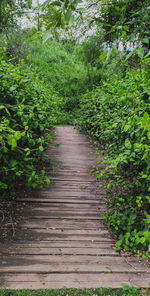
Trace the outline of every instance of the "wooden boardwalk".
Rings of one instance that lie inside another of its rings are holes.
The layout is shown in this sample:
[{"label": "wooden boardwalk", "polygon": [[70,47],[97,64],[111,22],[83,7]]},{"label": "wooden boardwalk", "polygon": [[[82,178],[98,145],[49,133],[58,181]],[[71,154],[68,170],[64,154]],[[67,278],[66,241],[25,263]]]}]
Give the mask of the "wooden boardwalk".
[{"label": "wooden boardwalk", "polygon": [[102,213],[106,210],[105,203],[103,199],[103,188],[98,188],[93,177],[89,175],[89,171],[95,162],[95,157],[91,152],[90,144],[86,136],[83,135],[72,127],[56,127],[57,136],[54,143],[48,152],[54,163],[58,165],[50,187],[45,187],[41,191],[37,192],[31,197],[26,196],[19,201],[27,204],[26,214],[26,218],[21,224],[14,242],[9,246],[5,244],[0,244],[0,283],[1,287],[16,289],[39,289],[70,288],[89,288],[108,287],[117,288],[122,287],[122,283],[139,287],[148,287],[150,280],[150,270],[148,265],[138,260],[135,256],[120,255],[114,251],[114,241],[108,232],[106,225],[103,222]]}]

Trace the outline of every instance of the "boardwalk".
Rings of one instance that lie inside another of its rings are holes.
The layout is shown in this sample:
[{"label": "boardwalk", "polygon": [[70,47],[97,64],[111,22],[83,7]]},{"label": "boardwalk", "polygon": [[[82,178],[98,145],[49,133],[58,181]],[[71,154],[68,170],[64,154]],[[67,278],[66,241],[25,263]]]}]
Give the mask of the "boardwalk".
[{"label": "boardwalk", "polygon": [[90,144],[87,138],[72,127],[56,127],[57,134],[55,142],[48,152],[57,168],[50,187],[46,187],[32,196],[22,198],[20,202],[29,204],[26,213],[26,218],[22,223],[13,244],[9,246],[1,244],[0,249],[0,283],[1,287],[16,289],[37,289],[72,288],[89,288],[108,287],[117,288],[121,287],[123,283],[139,287],[148,287],[150,280],[150,271],[147,265],[137,260],[134,256],[120,255],[114,251],[114,241],[108,232],[106,225],[103,222],[102,213],[106,210],[103,198],[103,188],[97,188],[93,177],[89,175],[89,171],[95,162],[95,157],[91,152]]}]

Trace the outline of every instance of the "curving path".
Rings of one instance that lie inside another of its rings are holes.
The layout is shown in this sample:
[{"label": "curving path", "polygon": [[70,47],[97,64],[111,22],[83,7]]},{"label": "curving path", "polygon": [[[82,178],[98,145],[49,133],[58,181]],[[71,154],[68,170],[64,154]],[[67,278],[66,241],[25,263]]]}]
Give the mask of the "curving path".
[{"label": "curving path", "polygon": [[0,245],[0,287],[15,289],[37,289],[72,288],[89,288],[108,287],[117,288],[122,287],[122,283],[139,287],[148,287],[150,280],[150,269],[146,264],[137,260],[135,256],[120,255],[114,251],[114,241],[108,232],[106,225],[103,222],[102,213],[106,210],[105,203],[103,199],[103,188],[97,187],[94,177],[90,176],[89,172],[96,160],[96,156],[92,152],[88,138],[70,126],[65,127],[57,127],[55,141],[47,153],[51,158],[57,170],[52,178],[51,186],[47,187],[35,192],[33,196],[19,199],[19,202],[26,204],[26,218],[22,223],[14,241],[10,246],[3,244]]}]

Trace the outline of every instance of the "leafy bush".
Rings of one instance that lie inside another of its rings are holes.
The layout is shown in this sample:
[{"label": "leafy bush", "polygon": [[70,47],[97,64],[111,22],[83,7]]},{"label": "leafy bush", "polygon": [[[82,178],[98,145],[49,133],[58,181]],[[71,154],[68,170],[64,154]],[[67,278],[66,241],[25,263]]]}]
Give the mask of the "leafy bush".
[{"label": "leafy bush", "polygon": [[97,138],[108,152],[108,157],[107,161],[109,164],[104,172],[96,172],[97,179],[103,177],[110,180],[107,186],[110,196],[108,213],[104,216],[111,230],[118,235],[119,239],[117,243],[117,250],[123,247],[127,250],[131,250],[136,253],[139,250],[147,250],[150,242],[150,150],[150,117],[149,113],[150,107],[150,76],[149,70],[145,67],[141,67],[136,71],[132,69],[128,69],[124,77],[115,74],[110,77],[99,87],[83,96],[81,104],[81,115],[79,123],[83,130],[87,131],[91,135]]},{"label": "leafy bush", "polygon": [[28,52],[28,56],[27,61],[34,66],[36,66],[40,74],[45,78],[47,82],[51,84],[60,95],[64,97],[73,97],[84,92],[85,88],[86,78],[86,70],[83,64],[74,53],[68,52],[67,48],[67,44],[64,45],[53,40],[49,40],[45,43],[43,43],[42,39],[38,38],[29,42]]},{"label": "leafy bush", "polygon": [[32,185],[33,188],[42,184],[45,180],[48,184],[50,183],[49,179],[45,176],[45,173],[42,169],[40,177],[38,176],[35,168],[35,165],[40,158],[45,147],[52,139],[49,133],[49,129],[55,122],[55,106],[54,104],[55,96],[52,89],[48,89],[43,82],[39,80],[37,76],[25,65],[22,59],[18,64],[13,65],[11,62],[5,61],[4,57],[0,57],[0,111],[1,115],[0,128],[0,187],[1,193],[9,192],[9,193],[13,194],[16,185],[23,181],[25,181],[28,185]]}]

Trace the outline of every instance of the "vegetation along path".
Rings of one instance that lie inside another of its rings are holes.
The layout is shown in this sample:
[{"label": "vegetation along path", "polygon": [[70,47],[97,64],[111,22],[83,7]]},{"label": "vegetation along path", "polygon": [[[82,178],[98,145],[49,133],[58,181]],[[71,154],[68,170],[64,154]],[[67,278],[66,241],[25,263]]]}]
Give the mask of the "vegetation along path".
[{"label": "vegetation along path", "polygon": [[123,283],[139,287],[148,287],[150,279],[150,271],[147,265],[133,256],[125,254],[116,253],[114,249],[114,241],[110,235],[105,224],[103,222],[102,213],[106,210],[103,198],[103,188],[97,187],[94,177],[88,174],[95,161],[95,155],[91,153],[90,143],[87,137],[83,135],[70,126],[65,127],[57,127],[55,142],[48,152],[50,156],[57,165],[56,171],[52,179],[51,186],[42,189],[31,197],[24,197],[19,201],[28,205],[26,218],[21,224],[14,242],[8,246],[4,244],[0,246],[1,254],[0,275],[2,287],[16,289],[35,289],[74,288],[87,288],[108,287],[117,288],[121,287]]}]

